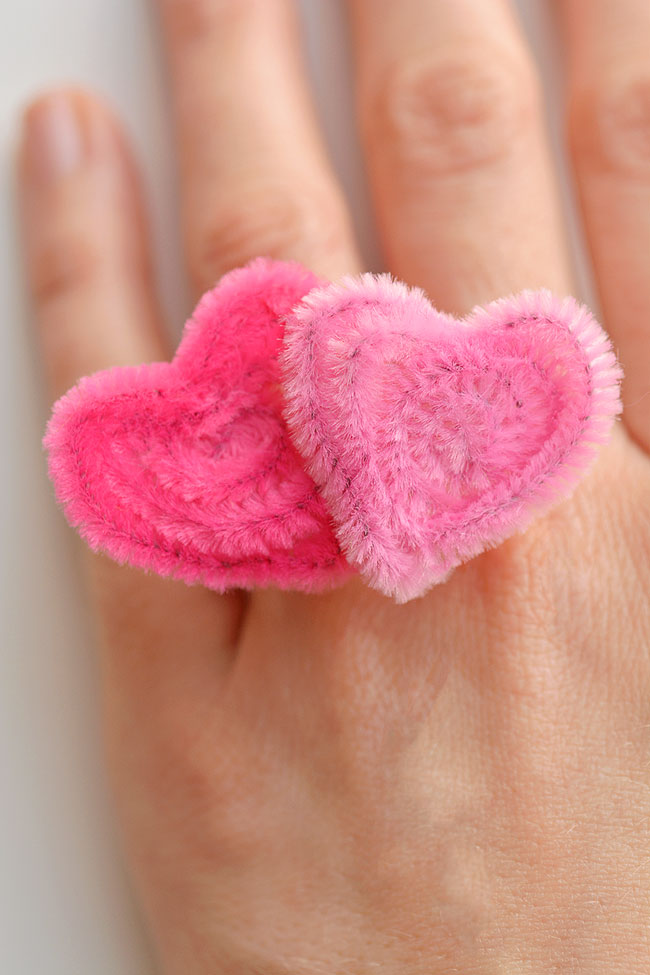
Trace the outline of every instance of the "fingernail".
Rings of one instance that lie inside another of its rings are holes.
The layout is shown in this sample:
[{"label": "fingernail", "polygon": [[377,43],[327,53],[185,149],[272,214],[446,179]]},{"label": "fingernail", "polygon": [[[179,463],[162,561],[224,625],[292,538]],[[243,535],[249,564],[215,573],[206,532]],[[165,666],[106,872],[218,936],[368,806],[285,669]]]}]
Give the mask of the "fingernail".
[{"label": "fingernail", "polygon": [[80,115],[72,99],[64,94],[58,93],[46,97],[31,105],[24,117],[23,149],[28,176],[42,183],[51,183],[69,175],[82,166],[86,153],[86,145]]}]

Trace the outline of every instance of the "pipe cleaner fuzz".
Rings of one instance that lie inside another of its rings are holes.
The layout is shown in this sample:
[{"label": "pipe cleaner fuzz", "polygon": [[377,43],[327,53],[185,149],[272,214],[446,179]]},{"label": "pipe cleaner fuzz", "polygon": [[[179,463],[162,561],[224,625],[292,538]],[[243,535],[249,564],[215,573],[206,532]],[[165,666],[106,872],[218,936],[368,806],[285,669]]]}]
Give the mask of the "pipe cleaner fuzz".
[{"label": "pipe cleaner fuzz", "polygon": [[533,517],[568,495],[609,433],[619,406],[621,372],[605,333],[587,310],[572,298],[558,299],[547,292],[525,292],[474,310],[464,321],[436,311],[423,294],[383,275],[366,274],[329,285],[298,264],[259,259],[230,273],[199,301],[172,362],[111,369],[85,378],[56,404],[44,439],[56,494],[67,516],[93,548],[121,561],[219,590],[268,586],[317,592],[359,573],[367,583],[403,603],[444,579],[455,566],[527,526]]},{"label": "pipe cleaner fuzz", "polygon": [[403,602],[444,580],[454,567],[523,528],[547,507],[567,496],[608,434],[620,406],[619,389],[621,372],[606,334],[587,310],[570,297],[560,300],[547,291],[527,291],[475,310],[463,321],[435,310],[420,289],[410,289],[386,275],[364,275],[310,291],[294,310],[287,323],[281,360],[287,406],[285,414],[293,439],[329,509],[342,550],[368,584]]},{"label": "pipe cleaner fuzz", "polygon": [[234,270],[202,298],[188,324],[173,362],[112,369],[85,378],[55,405],[44,442],[49,452],[49,472],[67,517],[93,548],[107,553],[116,560],[217,589],[270,585],[309,591],[329,586],[352,573],[337,544],[327,511],[288,435],[282,416],[283,401],[279,386],[278,355],[284,315],[320,280],[299,265],[258,259],[245,268]]}]

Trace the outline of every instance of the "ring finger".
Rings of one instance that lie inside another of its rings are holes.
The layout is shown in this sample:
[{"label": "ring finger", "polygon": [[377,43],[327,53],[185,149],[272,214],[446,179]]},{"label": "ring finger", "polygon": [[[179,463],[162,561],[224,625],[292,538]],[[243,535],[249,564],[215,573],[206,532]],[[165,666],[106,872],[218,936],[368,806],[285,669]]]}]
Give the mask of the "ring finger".
[{"label": "ring finger", "polygon": [[358,259],[342,196],[330,169],[311,106],[300,60],[299,34],[292,3],[287,0],[228,0],[216,4],[208,0],[158,0],[162,15],[172,77],[181,172],[183,214],[189,275],[197,293],[212,285],[220,274],[258,255],[298,260],[330,278],[358,270]]}]

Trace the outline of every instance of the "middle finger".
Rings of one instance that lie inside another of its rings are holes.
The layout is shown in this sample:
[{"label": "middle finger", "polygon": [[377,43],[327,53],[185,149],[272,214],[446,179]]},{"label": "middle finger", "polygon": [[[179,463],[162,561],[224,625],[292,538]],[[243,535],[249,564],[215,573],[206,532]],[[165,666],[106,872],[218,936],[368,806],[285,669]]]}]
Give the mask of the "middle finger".
[{"label": "middle finger", "polygon": [[397,276],[425,288],[439,307],[452,312],[465,312],[473,305],[522,288],[544,286],[562,292],[570,289],[570,275],[560,211],[545,135],[539,81],[508,2],[497,0],[351,0],[357,51],[361,123],[388,265]]}]

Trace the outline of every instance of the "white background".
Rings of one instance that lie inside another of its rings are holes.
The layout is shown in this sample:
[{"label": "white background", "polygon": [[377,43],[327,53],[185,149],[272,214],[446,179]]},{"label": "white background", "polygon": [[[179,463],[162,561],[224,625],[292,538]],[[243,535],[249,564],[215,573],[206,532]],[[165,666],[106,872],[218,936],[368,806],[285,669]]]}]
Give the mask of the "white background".
[{"label": "white background", "polygon": [[[2,440],[0,498],[2,570],[0,668],[0,973],[6,975],[132,975],[154,972],[151,957],[122,865],[102,761],[96,669],[71,538],[53,502],[40,442],[47,413],[31,334],[16,237],[12,164],[20,108],[35,92],[55,82],[86,82],[110,97],[125,117],[147,178],[164,295],[172,320],[181,324],[187,309],[176,238],[176,205],[167,94],[156,24],[148,0],[2,0],[0,14],[0,294],[2,301],[0,375]],[[353,204],[369,266],[378,268],[354,133],[350,74],[342,8],[337,0],[302,0],[309,62],[319,107],[335,164]],[[520,0],[525,26],[542,61],[552,105],[562,82],[550,27],[533,1]],[[552,124],[556,146],[561,125],[557,117]]]}]

